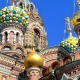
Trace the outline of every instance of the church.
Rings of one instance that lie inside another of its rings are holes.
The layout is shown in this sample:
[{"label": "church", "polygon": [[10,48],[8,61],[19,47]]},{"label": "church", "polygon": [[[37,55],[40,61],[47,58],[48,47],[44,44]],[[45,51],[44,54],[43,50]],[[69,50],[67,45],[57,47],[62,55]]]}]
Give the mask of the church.
[{"label": "church", "polygon": [[[0,80],[80,80],[80,0],[78,0],[78,4],[79,10],[75,13],[73,14],[71,20],[68,16],[66,19],[69,35],[68,37],[61,42],[60,41],[60,45],[51,47],[48,47],[47,34],[47,33],[45,30],[44,24],[42,19],[37,10],[34,4],[29,0],[10,0],[12,1],[12,5],[5,7],[4,8],[0,10]],[[72,34],[71,23],[73,27],[75,32],[76,32],[77,37],[74,37]]]}]

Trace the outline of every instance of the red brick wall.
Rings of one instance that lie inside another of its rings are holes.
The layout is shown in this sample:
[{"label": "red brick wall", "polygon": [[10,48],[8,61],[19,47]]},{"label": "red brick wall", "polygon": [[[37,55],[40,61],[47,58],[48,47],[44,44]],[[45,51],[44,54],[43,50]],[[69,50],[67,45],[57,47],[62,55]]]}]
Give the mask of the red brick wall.
[{"label": "red brick wall", "polygon": [[80,58],[80,51],[78,51],[75,55],[75,60],[79,60]]}]

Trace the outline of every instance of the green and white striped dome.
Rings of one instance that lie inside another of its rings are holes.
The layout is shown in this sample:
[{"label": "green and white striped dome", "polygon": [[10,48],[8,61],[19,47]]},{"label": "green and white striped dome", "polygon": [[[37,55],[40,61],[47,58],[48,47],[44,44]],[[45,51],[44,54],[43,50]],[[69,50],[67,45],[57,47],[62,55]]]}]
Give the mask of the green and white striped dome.
[{"label": "green and white striped dome", "polygon": [[61,45],[59,46],[62,46],[70,52],[74,52],[76,50],[78,42],[78,38],[71,36],[70,36],[59,44]]}]

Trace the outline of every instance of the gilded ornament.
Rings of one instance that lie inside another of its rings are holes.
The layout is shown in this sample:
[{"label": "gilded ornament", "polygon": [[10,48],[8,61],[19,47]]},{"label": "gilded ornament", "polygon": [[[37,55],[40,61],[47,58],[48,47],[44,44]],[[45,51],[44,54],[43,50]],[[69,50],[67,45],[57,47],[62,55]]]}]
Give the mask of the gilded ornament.
[{"label": "gilded ornament", "polygon": [[76,25],[80,24],[80,0],[78,0],[79,11],[74,14],[72,18],[72,23],[73,27],[76,27]]},{"label": "gilded ornament", "polygon": [[16,0],[12,0],[12,4],[14,7],[14,3],[16,2]]},{"label": "gilded ornament", "polygon": [[26,69],[30,67],[37,67],[42,68],[43,66],[44,59],[41,57],[43,56],[41,56],[34,51],[36,50],[33,49],[31,54],[26,57],[24,61],[24,65]]}]

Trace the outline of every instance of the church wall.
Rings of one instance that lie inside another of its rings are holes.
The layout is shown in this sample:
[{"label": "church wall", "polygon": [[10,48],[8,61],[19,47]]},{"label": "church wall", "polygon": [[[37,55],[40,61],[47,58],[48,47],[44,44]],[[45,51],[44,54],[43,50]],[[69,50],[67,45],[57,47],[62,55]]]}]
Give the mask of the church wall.
[{"label": "church wall", "polygon": [[10,35],[9,40],[12,45],[14,42],[14,32],[12,31],[7,35]]},{"label": "church wall", "polygon": [[46,62],[45,66],[47,67],[51,66],[51,64],[58,61],[59,60],[51,60],[47,62]]},{"label": "church wall", "polygon": [[76,53],[75,56],[75,60],[79,60],[80,58],[80,51]]},{"label": "church wall", "polygon": [[18,80],[16,78],[10,77],[9,76],[9,80]]}]

